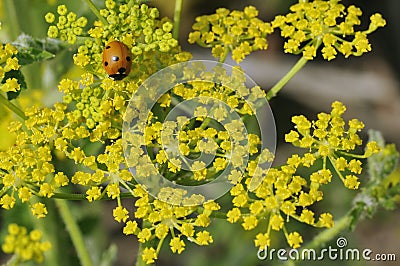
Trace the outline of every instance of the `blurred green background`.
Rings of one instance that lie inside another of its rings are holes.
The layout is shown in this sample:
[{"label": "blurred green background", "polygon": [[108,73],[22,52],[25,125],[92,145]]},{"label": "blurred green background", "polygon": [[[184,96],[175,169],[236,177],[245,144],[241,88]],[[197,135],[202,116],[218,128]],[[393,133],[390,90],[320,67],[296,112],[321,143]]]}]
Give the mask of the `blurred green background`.
[{"label": "blurred green background", "polygon": [[[278,130],[278,144],[275,165],[283,163],[288,156],[295,151],[293,147],[284,143],[284,134],[291,129],[290,116],[302,113],[313,120],[317,112],[329,110],[331,101],[340,100],[348,106],[347,118],[357,117],[366,123],[366,127],[381,130],[387,141],[400,145],[400,19],[398,15],[400,1],[394,0],[368,1],[352,1],[342,1],[345,5],[354,4],[361,7],[364,13],[364,28],[370,15],[378,11],[386,18],[388,26],[371,35],[373,51],[359,58],[338,58],[329,63],[320,59],[310,62],[271,103]],[[214,239],[212,246],[201,247],[187,242],[187,249],[180,255],[173,255],[166,244],[162,249],[157,265],[195,266],[254,265],[277,265],[277,261],[259,261],[253,239],[257,232],[245,232],[238,223],[233,225],[221,220],[214,220],[210,228]],[[89,249],[99,265],[100,257],[116,257],[112,265],[134,265],[137,248],[137,239],[122,234],[121,226],[112,219],[113,202],[90,204],[86,202],[72,202],[73,211],[86,237]],[[0,37],[2,42],[14,41],[22,32],[40,38],[46,37],[47,27],[43,17],[47,12],[56,10],[57,5],[66,4],[70,10],[88,17],[90,22],[96,19],[83,1],[33,0],[0,0],[0,19],[2,26]],[[21,93],[20,106],[27,106],[41,102],[46,106],[61,99],[56,85],[63,76],[78,77],[80,70],[72,65],[73,49],[59,53],[55,59],[25,67],[23,71],[30,89]],[[22,207],[8,211],[0,210],[0,241],[4,238],[7,225],[12,222],[32,228],[42,229],[46,232],[45,237],[53,243],[53,250],[47,253],[47,262],[43,265],[79,265],[77,258],[64,227],[59,221],[53,202],[48,202],[49,216],[41,220],[32,219],[29,210]],[[183,49],[193,52],[195,59],[211,59],[210,50],[187,44],[187,37],[196,16],[212,13],[219,7],[226,7],[230,9],[242,9],[248,5],[255,5],[260,11],[260,19],[271,20],[275,15],[285,13],[294,1],[265,0],[241,1],[184,0],[180,40]],[[371,219],[361,222],[354,232],[346,231],[342,234],[348,241],[348,248],[371,249],[375,253],[395,253],[399,261],[400,227],[397,222],[400,218],[399,209],[391,212],[381,210]],[[297,58],[282,52],[283,41],[277,32],[269,38],[270,46],[268,50],[251,54],[241,65],[252,78],[265,89],[269,88],[288,71]],[[334,183],[324,192],[325,200],[316,207],[324,211],[328,210],[337,218],[345,214],[357,192],[344,190],[339,182]],[[5,127],[13,115],[0,105],[0,149],[12,144]],[[159,8],[161,15],[172,18],[174,0],[151,0],[148,4]],[[400,265],[399,262],[327,261],[323,265]],[[322,230],[307,225],[293,224],[291,229],[301,231],[305,243]],[[272,246],[278,248],[287,247],[281,233],[272,234]],[[221,205],[229,206],[229,198],[223,197],[220,201]],[[0,264],[5,262],[8,257],[0,251]],[[316,265],[321,262],[304,262],[297,265]],[[93,1],[100,7],[104,5],[104,1]],[[124,205],[133,207],[132,202],[128,201]],[[329,245],[336,247],[336,239]]]}]

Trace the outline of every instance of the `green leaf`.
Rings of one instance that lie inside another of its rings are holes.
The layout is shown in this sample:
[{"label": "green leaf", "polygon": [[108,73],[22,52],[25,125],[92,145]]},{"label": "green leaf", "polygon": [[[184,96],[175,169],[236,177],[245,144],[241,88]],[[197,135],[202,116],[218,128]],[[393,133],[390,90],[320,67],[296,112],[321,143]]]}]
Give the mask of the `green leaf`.
[{"label": "green leaf", "polygon": [[364,190],[363,192],[358,194],[354,200],[353,203],[353,207],[351,211],[350,212],[352,218],[349,226],[350,230],[354,230],[359,221],[365,219],[366,217],[371,218],[375,214],[378,209],[379,206],[377,201],[376,198],[370,195],[369,190]]},{"label": "green leaf", "polygon": [[19,70],[12,70],[10,71],[5,73],[3,80],[0,82],[3,84],[10,78],[15,78],[19,84],[21,89],[15,92],[9,91],[11,92],[7,92],[7,98],[8,100],[12,100],[18,97],[21,91],[27,89],[27,85],[25,81],[25,79],[21,71]]},{"label": "green leaf", "polygon": [[396,149],[395,144],[390,144],[386,145],[382,135],[379,131],[370,130],[369,132],[370,141],[376,141],[379,146],[384,149],[380,152],[371,156],[368,160],[368,170],[371,180],[371,182],[376,183],[380,182],[393,172],[396,168],[399,162],[399,153]]},{"label": "green leaf", "polygon": [[363,187],[362,192],[357,195],[353,202],[353,207],[350,212],[351,218],[350,229],[354,229],[357,223],[361,220],[368,217],[372,217],[380,207],[390,210],[395,208],[395,197],[400,193],[400,173],[396,174],[395,170],[399,162],[399,154],[394,144],[385,144],[385,141],[382,135],[379,131],[369,130],[369,141],[376,141],[377,143],[382,149],[379,153],[375,154],[368,158],[368,164],[369,182]]},{"label": "green leaf", "polygon": [[395,210],[396,208],[396,204],[393,199],[394,198],[390,198],[390,199],[383,201],[382,205],[384,209],[385,208],[387,210]]},{"label": "green leaf", "polygon": [[60,41],[48,38],[41,39],[37,39],[25,34],[21,34],[12,44],[18,49],[18,53],[15,58],[18,58],[19,64],[23,66],[37,62],[39,62],[50,59],[55,57],[55,54],[66,48],[65,44]]}]

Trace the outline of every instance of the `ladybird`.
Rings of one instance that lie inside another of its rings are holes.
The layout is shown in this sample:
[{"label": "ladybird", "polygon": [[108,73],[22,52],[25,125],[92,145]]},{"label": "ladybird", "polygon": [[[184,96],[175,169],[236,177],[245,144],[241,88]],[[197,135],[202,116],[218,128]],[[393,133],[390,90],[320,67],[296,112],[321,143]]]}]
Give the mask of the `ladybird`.
[{"label": "ladybird", "polygon": [[107,73],[112,79],[116,80],[120,80],[126,77],[129,73],[131,69],[132,61],[131,54],[127,46],[121,42],[117,41],[112,41],[106,45],[103,54],[102,64]]}]

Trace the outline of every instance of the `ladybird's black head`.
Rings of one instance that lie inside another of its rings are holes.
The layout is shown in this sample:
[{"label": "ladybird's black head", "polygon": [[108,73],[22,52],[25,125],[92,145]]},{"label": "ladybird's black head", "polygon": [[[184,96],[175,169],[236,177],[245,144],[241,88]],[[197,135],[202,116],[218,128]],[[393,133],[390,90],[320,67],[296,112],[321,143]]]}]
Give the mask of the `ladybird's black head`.
[{"label": "ladybird's black head", "polygon": [[119,73],[115,74],[109,75],[110,78],[114,80],[121,80],[123,79],[128,75],[124,73]]}]

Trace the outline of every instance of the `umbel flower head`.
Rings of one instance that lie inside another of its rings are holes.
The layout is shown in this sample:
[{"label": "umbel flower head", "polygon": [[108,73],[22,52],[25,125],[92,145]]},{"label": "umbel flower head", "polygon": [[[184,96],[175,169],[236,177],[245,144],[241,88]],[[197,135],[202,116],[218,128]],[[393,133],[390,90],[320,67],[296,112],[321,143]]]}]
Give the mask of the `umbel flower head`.
[{"label": "umbel flower head", "polygon": [[[104,71],[101,63],[102,59],[102,53],[105,45],[113,40],[117,40],[122,42],[129,47],[133,56],[133,69],[141,69],[145,74],[150,74],[155,71],[152,65],[143,65],[143,62],[149,60],[152,55],[159,55],[158,52],[165,53],[172,51],[172,53],[179,52],[178,43],[172,36],[172,23],[167,19],[158,19],[159,15],[158,9],[149,7],[145,4],[138,5],[135,1],[129,1],[125,4],[118,4],[112,0],[107,0],[105,3],[105,8],[100,10],[101,19],[94,22],[93,28],[85,29],[88,20],[84,17],[78,18],[74,12],[69,12],[65,5],[60,5],[57,10],[58,17],[52,13],[48,13],[45,18],[47,22],[51,24],[48,30],[48,36],[52,38],[59,38],[72,44],[79,42],[78,53],[74,55],[74,62],[77,66],[84,67],[100,76],[104,76]],[[182,54],[182,61],[186,60],[188,56],[187,54]],[[169,64],[163,64],[164,67]]]},{"label": "umbel flower head", "polygon": [[[74,56],[76,65],[86,68],[79,81],[66,78],[60,81],[58,88],[64,94],[62,102],[58,102],[50,108],[33,106],[25,110],[26,121],[15,121],[10,124],[9,131],[16,136],[16,145],[0,153],[0,169],[1,183],[0,206],[5,209],[12,209],[19,199],[30,206],[33,214],[40,219],[48,213],[45,205],[37,201],[35,196],[52,198],[59,188],[71,184],[84,186],[89,202],[106,196],[113,199],[120,199],[120,182],[124,183],[132,179],[130,172],[125,168],[120,137],[121,131],[122,115],[125,111],[127,103],[140,82],[164,66],[189,59],[191,55],[181,51],[175,39],[171,40],[171,23],[168,19],[158,20],[158,10],[131,1],[127,4],[118,4],[113,1],[106,1],[106,8],[100,11],[103,19],[94,22],[93,28],[87,29],[87,19],[78,17],[64,5],[57,7],[57,15],[50,13],[44,19],[51,24],[49,28],[49,37],[56,37],[67,42],[80,44],[77,54]],[[101,61],[101,55],[105,44],[116,38],[124,41],[134,55],[135,70],[130,72],[132,76],[117,82],[105,76]],[[20,68],[14,58],[17,49],[7,44],[3,46],[4,72]],[[53,160],[70,160],[83,168],[69,176],[53,166]],[[95,143],[102,149],[89,152],[82,147],[82,143]],[[137,28],[134,32],[125,25],[128,20],[132,27],[136,22]],[[2,87],[16,89],[11,84],[14,80],[9,80]],[[120,211],[115,211],[118,220],[124,220]],[[108,185],[104,191],[100,185],[108,181]]]},{"label": "umbel flower head", "polygon": [[273,28],[280,28],[282,37],[287,38],[284,47],[284,52],[296,54],[301,53],[306,59],[311,60],[316,57],[318,49],[323,46],[321,50],[323,58],[329,61],[335,58],[338,52],[342,54],[347,58],[351,55],[359,56],[366,52],[371,51],[371,46],[366,36],[378,28],[385,26],[386,22],[380,14],[375,14],[370,17],[370,24],[368,29],[363,31],[356,30],[361,23],[359,18],[362,14],[361,9],[353,5],[346,8],[339,0],[329,1],[315,0],[313,1],[302,1],[290,7],[291,13],[277,16],[271,23]]},{"label": "umbel flower head", "polygon": [[16,224],[9,224],[8,229],[8,233],[2,246],[2,251],[7,254],[14,254],[18,257],[16,261],[26,262],[32,260],[38,263],[42,263],[44,259],[44,252],[48,251],[51,247],[50,242],[46,241],[41,241],[42,233],[38,230],[33,230],[28,233],[27,228],[20,226]]},{"label": "umbel flower head", "polygon": [[310,176],[312,182],[323,184],[330,182],[331,178],[330,170],[325,169],[327,162],[330,162],[346,187],[353,189],[357,189],[360,183],[356,175],[361,173],[362,169],[362,163],[359,159],[367,158],[373,154],[381,151],[376,142],[371,142],[367,143],[364,155],[355,156],[350,153],[363,143],[358,134],[364,127],[363,123],[357,119],[352,119],[346,124],[341,115],[346,111],[346,107],[340,102],[337,101],[332,104],[332,110],[330,114],[324,113],[319,113],[317,121],[310,121],[302,115],[293,117],[292,121],[297,128],[285,135],[285,140],[296,146],[307,149],[311,152],[309,156],[308,160],[314,161],[315,159],[322,158],[324,162],[324,169]]},{"label": "umbel flower head", "polygon": [[[270,236],[271,230],[278,231],[283,231],[289,245],[293,248],[299,248],[303,240],[299,232],[288,232],[285,224],[289,223],[292,219],[318,227],[325,227],[329,228],[333,226],[333,216],[326,211],[316,218],[312,206],[323,199],[323,193],[320,187],[331,182],[335,175],[341,179],[345,187],[352,189],[358,189],[360,183],[357,176],[362,172],[362,163],[360,159],[364,159],[380,151],[380,149],[375,141],[367,143],[364,155],[358,155],[353,153],[357,146],[363,144],[357,133],[365,126],[362,122],[356,119],[348,121],[347,126],[342,116],[347,108],[340,102],[336,101],[332,105],[332,111],[328,113],[319,113],[317,121],[310,121],[302,115],[291,118],[296,129],[285,135],[285,140],[293,145],[306,149],[303,155],[295,154],[288,158],[285,164],[263,173],[263,182],[255,191],[250,192],[249,188],[250,178],[246,176],[231,189],[230,193],[233,197],[233,207],[227,214],[227,220],[232,223],[240,223],[245,230],[254,230],[262,221],[267,220],[267,226],[261,229],[266,233],[260,233],[256,236],[255,245],[261,249],[270,245]],[[302,168],[310,170],[312,166],[322,161],[322,166],[308,176],[302,176],[299,170]]]},{"label": "umbel flower head", "polygon": [[196,18],[196,23],[193,24],[192,28],[194,31],[189,34],[189,43],[196,43],[203,47],[212,47],[212,53],[214,57],[224,61],[229,51],[232,52],[232,59],[239,63],[248,55],[253,51],[267,49],[268,45],[266,36],[274,31],[270,23],[264,22],[258,18],[258,10],[253,6],[246,6],[242,12],[237,10],[231,11],[225,8],[221,8],[217,9],[215,14],[201,16]]}]

